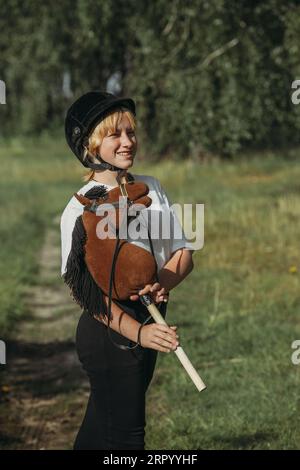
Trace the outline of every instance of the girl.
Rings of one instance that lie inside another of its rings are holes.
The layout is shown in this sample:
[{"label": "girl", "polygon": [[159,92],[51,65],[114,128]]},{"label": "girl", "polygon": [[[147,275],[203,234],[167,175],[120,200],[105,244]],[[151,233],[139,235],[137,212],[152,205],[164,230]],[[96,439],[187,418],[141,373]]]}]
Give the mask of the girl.
[{"label": "girl", "polygon": [[[145,318],[149,315],[146,308],[139,300],[139,295],[149,294],[161,312],[165,317],[169,292],[185,278],[193,269],[192,250],[185,238],[177,217],[170,207],[169,199],[157,179],[151,176],[132,174],[133,180],[144,182],[149,188],[148,196],[153,200],[151,206],[146,211],[157,211],[163,220],[165,215],[170,217],[171,235],[169,239],[161,237],[151,240],[157,266],[158,282],[148,284],[136,295],[132,295],[125,301],[113,301],[111,305],[112,318],[110,322],[102,313],[91,315],[83,309],[76,331],[76,348],[79,359],[89,378],[91,390],[85,415],[74,444],[73,449],[145,449],[145,395],[153,375],[158,352],[169,352],[176,349],[179,343],[176,326],[157,325],[153,320],[146,324]],[[109,191],[119,185],[118,175],[124,175],[133,165],[137,149],[135,102],[129,98],[119,98],[107,92],[89,92],[75,101],[68,111],[65,123],[66,139],[71,149],[82,164],[91,169],[84,179],[86,183],[77,193],[88,196],[101,184]],[[62,277],[66,276],[69,256],[72,250],[72,235],[77,219],[83,212],[83,205],[73,196],[67,205],[61,217]],[[129,242],[150,251],[150,240],[129,240]],[[127,351],[119,349],[113,342],[127,346]],[[181,231],[182,238],[174,238],[174,230]],[[104,302],[108,305],[108,297],[103,294]],[[107,333],[110,328],[111,340]]]}]

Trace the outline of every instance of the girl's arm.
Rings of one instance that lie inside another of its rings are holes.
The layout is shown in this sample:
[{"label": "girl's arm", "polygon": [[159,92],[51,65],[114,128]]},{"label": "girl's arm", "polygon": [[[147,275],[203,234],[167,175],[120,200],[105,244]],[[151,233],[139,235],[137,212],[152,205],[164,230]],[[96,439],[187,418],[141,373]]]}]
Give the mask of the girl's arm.
[{"label": "girl's arm", "polygon": [[[111,304],[111,318],[110,327],[115,331],[124,336],[128,339],[132,341],[137,341],[138,330],[140,325],[140,323],[133,318],[128,314],[121,309],[118,305],[113,302]],[[108,321],[106,316],[98,316],[94,315],[95,318],[103,323],[108,327]],[[108,305],[108,297],[104,295],[104,297],[107,307]]]},{"label": "girl's arm", "polygon": [[193,250],[181,249],[175,252],[167,263],[163,267],[158,274],[159,281],[161,288],[164,288],[166,294],[172,289],[182,282],[193,269],[194,266],[192,256]]},{"label": "girl's arm", "polygon": [[[143,326],[140,335],[140,344],[144,347],[150,348],[162,352],[169,352],[176,349],[179,343],[178,336],[176,333],[177,326],[160,325],[160,324],[153,323],[148,325]],[[138,331],[141,324],[124,311],[116,304],[113,301],[111,305],[112,318],[111,316],[110,328],[132,341],[137,342]],[[94,315],[94,318],[108,326],[107,317],[99,316]],[[108,297],[104,296],[106,304],[108,305]]]},{"label": "girl's arm", "polygon": [[[139,293],[139,295],[143,295],[149,293],[156,304],[166,299],[168,292],[184,280],[187,275],[192,271],[194,266],[192,256],[193,250],[189,250],[182,248],[173,253],[173,254],[169,261],[163,267],[158,274],[159,283],[151,284],[146,285]],[[139,296],[131,296],[131,300],[136,300]]]}]

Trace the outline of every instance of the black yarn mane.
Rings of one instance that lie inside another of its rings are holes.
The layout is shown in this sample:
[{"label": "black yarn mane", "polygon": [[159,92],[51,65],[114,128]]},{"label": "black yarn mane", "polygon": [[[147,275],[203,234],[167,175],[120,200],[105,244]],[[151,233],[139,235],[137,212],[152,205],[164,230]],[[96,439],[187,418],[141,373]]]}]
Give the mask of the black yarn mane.
[{"label": "black yarn mane", "polygon": [[[79,216],[76,220],[72,235],[72,244],[70,253],[67,260],[66,271],[63,276],[64,282],[70,287],[74,300],[85,310],[91,315],[98,314],[107,315],[107,307],[103,297],[103,292],[96,283],[88,270],[85,260],[85,244],[87,239],[87,235],[83,223],[82,216]],[[106,187],[102,185],[94,187],[86,193],[84,195],[90,199],[95,199],[104,196],[107,192]]]},{"label": "black yarn mane", "polygon": [[89,198],[90,199],[97,199],[97,198],[105,196],[107,193],[107,188],[103,185],[98,185],[100,186],[95,186],[85,193],[84,196]]}]

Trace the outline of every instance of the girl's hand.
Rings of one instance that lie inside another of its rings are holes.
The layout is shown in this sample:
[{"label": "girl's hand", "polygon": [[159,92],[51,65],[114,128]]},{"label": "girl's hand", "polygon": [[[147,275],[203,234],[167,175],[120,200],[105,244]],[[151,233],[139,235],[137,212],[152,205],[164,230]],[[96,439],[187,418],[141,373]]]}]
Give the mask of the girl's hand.
[{"label": "girl's hand", "polygon": [[140,336],[140,342],[141,346],[145,348],[150,348],[162,352],[168,353],[173,350],[176,350],[179,343],[179,336],[176,334],[177,326],[170,326],[153,323],[148,325],[144,325],[141,329]]},{"label": "girl's hand", "polygon": [[165,288],[161,286],[157,281],[156,283],[152,285],[150,284],[146,285],[142,290],[140,290],[138,295],[134,295],[130,296],[130,300],[131,300],[135,301],[139,299],[139,296],[140,295],[149,294],[152,299],[154,303],[159,303],[163,301],[167,302],[169,297],[169,293],[166,293]]}]

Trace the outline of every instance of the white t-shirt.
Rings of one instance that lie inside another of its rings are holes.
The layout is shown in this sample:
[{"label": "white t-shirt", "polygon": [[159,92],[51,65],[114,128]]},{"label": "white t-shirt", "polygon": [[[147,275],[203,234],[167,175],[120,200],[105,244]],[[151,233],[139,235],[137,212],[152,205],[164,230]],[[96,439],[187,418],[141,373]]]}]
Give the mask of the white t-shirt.
[{"label": "white t-shirt", "polygon": [[[158,269],[158,273],[166,263],[174,252],[182,248],[193,250],[193,246],[189,243],[185,236],[184,232],[177,216],[172,208],[169,200],[159,181],[155,177],[144,175],[137,175],[133,174],[134,180],[144,182],[149,188],[148,196],[152,199],[151,205],[140,212],[139,220],[143,226],[149,228],[150,234],[158,232],[151,230],[151,222],[153,227],[156,220],[170,219],[170,237],[161,236],[161,230],[152,239],[153,248]],[[84,206],[73,196],[63,211],[60,224],[61,230],[61,275],[65,274],[67,261],[71,249],[72,241],[72,233],[76,220],[83,212]],[[127,241],[148,250],[151,254],[151,248],[148,238],[131,239],[128,235]],[[80,194],[84,194],[95,186],[103,184],[96,181],[91,180],[76,193]],[[109,191],[113,187],[111,186],[104,184]],[[144,214],[146,210],[149,214]],[[174,236],[175,232],[176,238]]]}]

